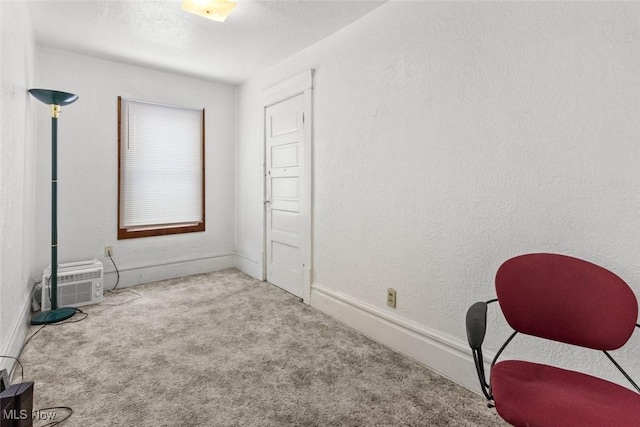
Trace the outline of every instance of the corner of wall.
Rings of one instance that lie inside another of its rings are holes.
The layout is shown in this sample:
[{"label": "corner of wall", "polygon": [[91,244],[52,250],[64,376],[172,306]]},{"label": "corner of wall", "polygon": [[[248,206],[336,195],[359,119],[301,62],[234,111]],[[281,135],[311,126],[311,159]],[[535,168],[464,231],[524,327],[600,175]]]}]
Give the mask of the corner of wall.
[{"label": "corner of wall", "polygon": [[[2,347],[0,347],[0,355],[4,355],[19,358],[23,344],[25,340],[30,323],[31,313],[31,298],[28,298],[18,314],[15,322],[12,327],[6,329],[11,333]],[[9,358],[0,358],[0,370],[5,369],[9,372],[15,367],[15,363],[13,359]]]},{"label": "corner of wall", "polygon": [[261,261],[256,261],[240,253],[236,252],[235,257],[235,267],[242,272],[250,276],[262,281],[263,279],[263,267]]},{"label": "corner of wall", "polygon": [[[33,84],[35,73],[35,42],[33,29],[26,2],[0,2],[0,81],[2,89],[0,100],[2,113],[0,117],[3,121],[0,125],[0,193],[0,282],[0,305],[0,354],[18,358],[29,326],[32,288],[31,270],[33,259],[34,198],[35,162],[35,138],[30,119],[31,105],[27,91]],[[10,358],[0,358],[0,368],[11,369],[15,362]]]}]

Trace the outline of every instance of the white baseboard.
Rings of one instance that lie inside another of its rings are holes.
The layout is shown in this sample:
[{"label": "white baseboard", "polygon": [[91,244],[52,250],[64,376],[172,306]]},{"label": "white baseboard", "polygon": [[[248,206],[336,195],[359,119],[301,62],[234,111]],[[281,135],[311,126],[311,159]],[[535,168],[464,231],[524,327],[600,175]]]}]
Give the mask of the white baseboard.
[{"label": "white baseboard", "polygon": [[[311,290],[311,306],[335,318],[341,322],[355,329],[364,335],[406,356],[476,393],[480,394],[480,388],[470,350],[466,342],[431,329],[344,294],[329,289],[325,286],[315,283]],[[460,322],[465,322],[463,317]]]},{"label": "white baseboard", "polygon": [[[10,330],[10,335],[8,340],[0,349],[0,354],[18,358],[30,324],[31,314],[31,294],[29,293],[20,311],[20,315],[16,317],[16,320]],[[14,360],[6,358],[0,358],[0,370],[5,369],[10,373],[15,364]]]},{"label": "white baseboard", "polygon": [[[221,270],[236,267],[235,254],[206,254],[198,257],[180,257],[163,260],[159,262],[118,265],[118,269],[120,274],[120,280],[118,288],[156,281]],[[110,267],[111,271],[105,271],[105,285],[107,289],[115,284],[116,272],[110,260],[103,260],[105,270]]]},{"label": "white baseboard", "polygon": [[263,269],[261,263],[250,258],[246,256],[236,252],[235,254],[236,260],[235,267],[242,272],[250,276],[262,281],[263,279]]}]

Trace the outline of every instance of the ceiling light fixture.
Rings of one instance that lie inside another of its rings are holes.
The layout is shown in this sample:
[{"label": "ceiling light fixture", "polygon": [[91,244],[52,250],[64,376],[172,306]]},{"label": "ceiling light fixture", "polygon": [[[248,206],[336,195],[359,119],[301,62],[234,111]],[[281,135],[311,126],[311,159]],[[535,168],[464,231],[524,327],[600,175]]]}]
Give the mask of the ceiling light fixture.
[{"label": "ceiling light fixture", "polygon": [[228,0],[183,0],[182,9],[191,13],[219,22],[224,22],[236,6],[235,2]]}]

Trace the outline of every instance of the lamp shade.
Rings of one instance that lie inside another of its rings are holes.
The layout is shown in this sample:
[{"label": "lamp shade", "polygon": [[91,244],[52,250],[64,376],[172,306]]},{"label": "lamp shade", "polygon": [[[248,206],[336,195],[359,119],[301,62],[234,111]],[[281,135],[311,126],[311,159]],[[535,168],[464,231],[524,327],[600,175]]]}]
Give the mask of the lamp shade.
[{"label": "lamp shade", "polygon": [[61,106],[68,105],[74,102],[78,99],[78,96],[74,94],[60,91],[45,89],[29,89],[29,93],[37,99],[42,102],[49,105],[57,105]]}]

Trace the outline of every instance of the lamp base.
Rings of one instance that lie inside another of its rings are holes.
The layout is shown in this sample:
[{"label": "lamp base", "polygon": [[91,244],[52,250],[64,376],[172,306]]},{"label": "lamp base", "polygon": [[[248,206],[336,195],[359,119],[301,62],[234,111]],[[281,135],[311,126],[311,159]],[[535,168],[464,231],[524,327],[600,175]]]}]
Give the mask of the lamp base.
[{"label": "lamp base", "polygon": [[52,310],[43,311],[35,315],[31,319],[31,325],[37,325],[48,324],[60,322],[70,318],[76,313],[76,309],[68,307],[64,307]]}]

